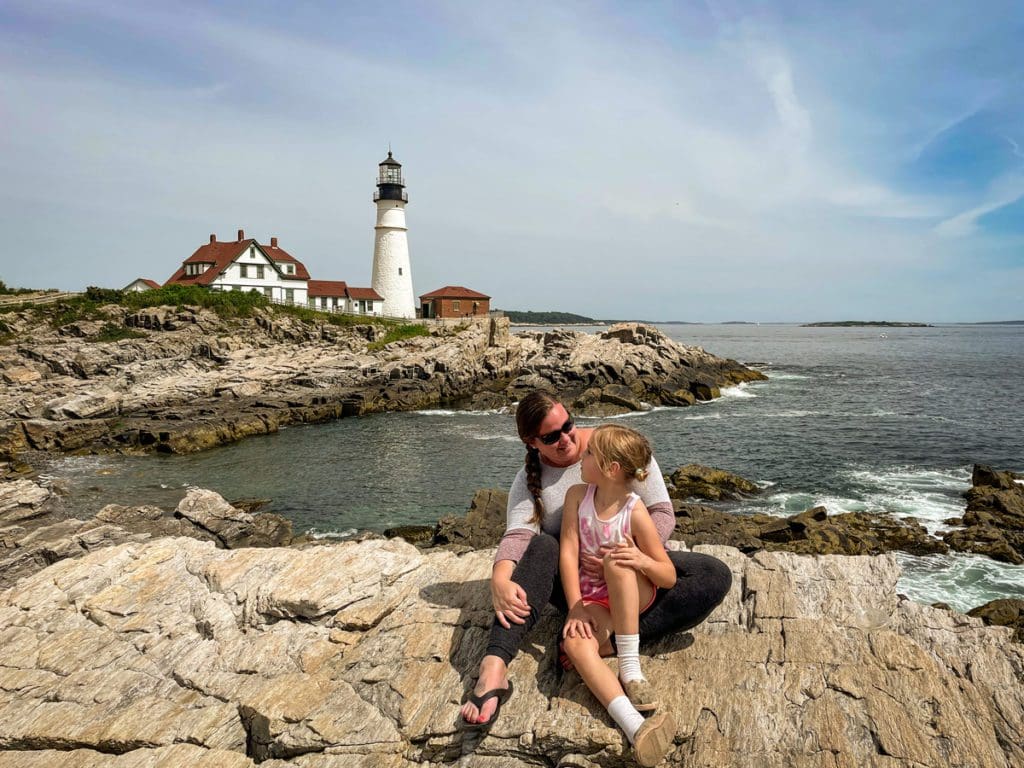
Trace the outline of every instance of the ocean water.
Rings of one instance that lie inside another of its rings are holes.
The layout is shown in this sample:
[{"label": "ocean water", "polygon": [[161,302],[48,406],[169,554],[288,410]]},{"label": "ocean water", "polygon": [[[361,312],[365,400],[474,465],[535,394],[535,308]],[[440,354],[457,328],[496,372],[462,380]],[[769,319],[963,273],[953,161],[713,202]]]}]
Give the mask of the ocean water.
[{"label": "ocean water", "polygon": [[[936,535],[948,529],[948,519],[961,516],[974,462],[1024,472],[1024,326],[941,326],[930,328],[803,328],[791,325],[664,325],[662,330],[678,341],[753,365],[768,374],[769,380],[726,389],[721,399],[689,408],[659,408],[618,418],[650,436],[664,472],[693,461],[732,470],[762,485],[763,495],[728,507],[737,513],[791,514],[821,503],[832,513],[855,510],[917,519]],[[194,456],[100,457],[62,458],[49,463],[44,472],[64,481],[80,514],[90,514],[111,501],[175,507],[188,485],[214,489],[228,498],[259,497],[272,499],[268,508],[291,518],[298,529],[326,536],[346,536],[359,529],[379,530],[400,523],[433,523],[440,515],[465,512],[476,488],[507,487],[523,458],[511,413],[434,411],[353,418],[322,425],[299,426]],[[922,602],[944,601],[962,610],[1001,596],[1024,597],[1024,569],[969,555],[903,556],[902,592]]]}]

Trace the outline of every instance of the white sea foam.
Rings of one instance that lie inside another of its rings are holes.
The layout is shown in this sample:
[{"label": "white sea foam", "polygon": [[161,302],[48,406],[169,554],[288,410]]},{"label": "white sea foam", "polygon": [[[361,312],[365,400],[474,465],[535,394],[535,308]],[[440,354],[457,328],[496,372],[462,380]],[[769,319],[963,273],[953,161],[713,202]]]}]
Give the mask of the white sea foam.
[{"label": "white sea foam", "polygon": [[865,488],[864,499],[881,513],[900,518],[917,518],[931,534],[938,535],[950,529],[944,524],[947,519],[961,516],[965,508],[961,495],[969,484],[969,471],[965,468],[945,470],[932,470],[904,467],[897,467],[887,470],[853,470],[847,474],[853,482]]},{"label": "white sea foam", "polygon": [[758,396],[749,390],[748,385],[745,382],[735,386],[722,388],[720,391],[722,398],[755,398]]},{"label": "white sea foam", "polygon": [[425,416],[440,416],[444,417],[465,416],[498,415],[509,414],[509,409],[502,407],[503,408],[474,410],[462,409],[458,410],[444,409],[427,409],[412,411],[413,414]]},{"label": "white sea foam", "polygon": [[895,553],[904,570],[898,584],[899,591],[917,602],[925,604],[944,602],[963,612],[994,599],[1024,592],[1024,566],[1001,563],[980,555],[956,553],[922,556],[915,556],[904,553]]},{"label": "white sea foam", "polygon": [[321,531],[315,528],[310,528],[307,535],[316,540],[341,540],[348,539],[357,534],[357,529],[351,528],[341,531]]},{"label": "white sea foam", "polygon": [[718,419],[722,418],[720,413],[715,412],[717,413],[690,415],[683,417],[684,420],[699,420],[714,419]]},{"label": "white sea foam", "polygon": [[810,379],[810,376],[786,372],[782,370],[772,370],[770,369],[764,372],[769,376],[770,381],[803,380]]},{"label": "white sea foam", "polygon": [[782,492],[746,501],[736,508],[737,513],[760,513],[781,516],[788,516],[802,512],[813,507],[823,506],[829,515],[858,511],[871,511],[870,506],[861,500],[833,495],[801,492]]}]

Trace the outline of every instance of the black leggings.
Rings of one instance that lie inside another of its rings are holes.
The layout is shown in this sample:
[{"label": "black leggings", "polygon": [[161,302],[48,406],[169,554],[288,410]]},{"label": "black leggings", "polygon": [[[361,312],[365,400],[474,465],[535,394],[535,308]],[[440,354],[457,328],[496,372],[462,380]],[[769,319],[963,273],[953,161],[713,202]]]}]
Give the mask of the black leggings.
[{"label": "black leggings", "polygon": [[[698,553],[669,551],[669,556],[676,569],[677,581],[669,590],[658,589],[654,603],[640,618],[639,627],[641,643],[652,643],[672,633],[687,630],[703,622],[721,602],[730,589],[732,578],[729,568],[721,561],[711,556]],[[496,618],[493,622],[486,654],[501,657],[508,665],[516,654],[525,637],[537,622],[544,606],[550,602],[564,612],[568,611],[558,572],[559,542],[549,534],[541,533],[533,537],[525,553],[513,571],[512,580],[525,590],[530,611],[524,624],[511,623],[511,629],[504,628]]]}]

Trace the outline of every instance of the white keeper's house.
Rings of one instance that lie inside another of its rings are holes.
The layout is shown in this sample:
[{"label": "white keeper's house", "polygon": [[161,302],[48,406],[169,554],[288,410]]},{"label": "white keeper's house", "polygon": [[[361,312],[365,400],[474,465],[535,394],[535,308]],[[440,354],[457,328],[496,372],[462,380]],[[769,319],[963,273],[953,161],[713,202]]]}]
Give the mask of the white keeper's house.
[{"label": "white keeper's house", "polygon": [[272,302],[307,306],[317,309],[371,315],[382,315],[383,299],[371,289],[350,287],[343,281],[312,280],[306,268],[301,262],[278,245],[278,237],[271,237],[269,246],[247,237],[240,228],[235,241],[219,241],[213,233],[208,243],[198,248],[167,281],[164,285],[197,285],[224,291],[260,291]]}]

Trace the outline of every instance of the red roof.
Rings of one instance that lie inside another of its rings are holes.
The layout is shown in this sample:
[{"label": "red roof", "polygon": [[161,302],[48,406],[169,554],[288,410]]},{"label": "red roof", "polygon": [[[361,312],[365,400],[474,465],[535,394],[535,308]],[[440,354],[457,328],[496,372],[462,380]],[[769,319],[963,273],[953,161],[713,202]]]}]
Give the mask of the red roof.
[{"label": "red roof", "polygon": [[309,297],[343,297],[347,295],[348,290],[347,283],[343,281],[310,280],[308,284],[308,293]]},{"label": "red roof", "polygon": [[153,280],[145,278],[138,278],[143,282],[151,288],[154,289],[158,289],[161,287],[160,284]]},{"label": "red roof", "polygon": [[[294,263],[296,274],[288,275],[281,269],[283,279],[308,280],[310,276],[304,265],[281,248],[261,245],[253,238],[229,242],[215,241],[206,244],[197,249],[168,280],[165,284],[208,285],[225,269],[248,250],[251,245],[255,245],[275,263]],[[184,266],[189,263],[203,263],[213,265],[202,273],[195,275],[186,275]]]},{"label": "red roof", "polygon": [[460,299],[464,298],[469,299],[485,299],[489,300],[491,297],[461,286],[446,286],[429,293],[421,295],[419,299],[429,299],[452,298]]},{"label": "red roof", "polygon": [[348,288],[348,296],[353,299],[370,300],[369,299],[383,301],[383,297],[379,295],[376,291],[371,288],[350,288]]}]

